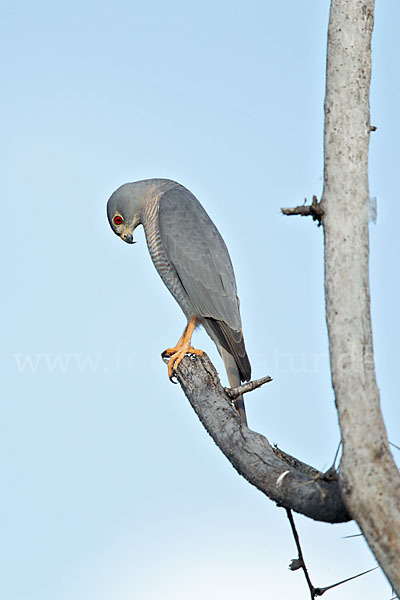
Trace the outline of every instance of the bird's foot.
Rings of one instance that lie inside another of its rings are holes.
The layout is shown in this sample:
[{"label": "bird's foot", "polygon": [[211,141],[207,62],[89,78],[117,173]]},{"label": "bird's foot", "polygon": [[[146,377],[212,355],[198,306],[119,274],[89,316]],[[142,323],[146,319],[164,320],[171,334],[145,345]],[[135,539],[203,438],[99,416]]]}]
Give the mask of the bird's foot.
[{"label": "bird's foot", "polygon": [[166,349],[162,354],[162,358],[170,357],[168,363],[168,374],[169,378],[172,383],[177,383],[173,378],[175,374],[177,368],[179,364],[185,355],[192,354],[199,355],[199,356],[203,355],[203,351],[199,349],[193,348],[192,346],[184,344],[186,345],[178,345],[175,347]]},{"label": "bird's foot", "polygon": [[188,354],[202,355],[204,351],[196,349],[191,346],[191,338],[196,325],[196,317],[192,316],[189,321],[183,333],[175,347],[166,349],[162,354],[162,358],[170,357],[168,364],[168,374],[169,378],[172,383],[178,383],[173,380],[177,367],[185,355]]}]

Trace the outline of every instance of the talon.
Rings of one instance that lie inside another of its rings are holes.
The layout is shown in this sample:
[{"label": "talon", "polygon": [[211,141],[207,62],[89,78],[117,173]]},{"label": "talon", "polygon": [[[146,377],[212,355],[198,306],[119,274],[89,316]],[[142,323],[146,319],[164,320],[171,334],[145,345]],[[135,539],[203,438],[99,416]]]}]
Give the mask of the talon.
[{"label": "talon", "polygon": [[168,364],[168,374],[169,378],[172,383],[178,383],[173,381],[174,375],[179,364],[185,355],[202,355],[204,351],[191,347],[191,339],[196,323],[196,318],[192,317],[189,321],[187,326],[183,334],[179,340],[176,346],[172,348],[168,348],[161,354],[162,358],[170,357]]}]

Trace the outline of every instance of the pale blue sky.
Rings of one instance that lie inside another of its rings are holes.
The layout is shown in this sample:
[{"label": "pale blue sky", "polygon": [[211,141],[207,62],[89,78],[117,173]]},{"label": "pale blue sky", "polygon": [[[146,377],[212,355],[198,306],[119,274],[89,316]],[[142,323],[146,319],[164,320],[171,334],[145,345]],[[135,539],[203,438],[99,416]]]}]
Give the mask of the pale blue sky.
[{"label": "pale blue sky", "polygon": [[[288,572],[287,565],[296,553],[285,514],[237,475],[201,427],[178,386],[171,386],[159,353],[178,339],[185,320],[152,267],[141,230],[134,247],[121,243],[110,231],[104,212],[107,198],[119,184],[149,177],[167,177],[180,181],[196,194],[218,226],[227,243],[236,270],[246,342],[255,378],[270,373],[275,382],[246,398],[250,425],[287,451],[323,470],[330,465],[339,438],[329,377],[323,298],[322,232],[309,220],[282,218],[279,209],[321,194],[324,78],[328,0],[276,2],[157,2],[14,2],[0,1],[2,146],[3,250],[6,284],[2,299],[3,327],[0,455],[2,476],[0,596],[9,600],[144,600],[308,598],[302,574]],[[400,444],[397,369],[399,335],[397,265],[400,248],[398,186],[400,3],[396,0],[378,1],[373,46],[372,123],[378,127],[371,139],[371,195],[378,197],[378,224],[371,227],[371,284],[377,372],[390,439]],[[314,584],[323,586],[376,565],[361,538],[341,539],[358,530],[354,524],[327,526],[296,517]],[[332,600],[390,598],[390,590],[379,571],[329,593]],[[222,373],[223,368],[209,338],[199,331],[193,341],[209,352]]]}]

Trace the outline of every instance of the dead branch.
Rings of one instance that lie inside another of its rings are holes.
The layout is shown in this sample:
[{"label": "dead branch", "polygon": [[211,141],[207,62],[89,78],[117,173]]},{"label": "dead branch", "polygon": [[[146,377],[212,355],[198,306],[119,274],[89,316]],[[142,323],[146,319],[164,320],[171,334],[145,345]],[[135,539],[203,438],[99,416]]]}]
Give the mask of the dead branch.
[{"label": "dead branch", "polygon": [[251,381],[235,388],[224,388],[225,392],[231,400],[235,400],[238,397],[244,394],[254,390],[260,387],[266,383],[272,382],[272,378],[269,376],[265,377]]},{"label": "dead branch", "polygon": [[315,222],[317,220],[319,227],[322,221],[323,211],[321,204],[318,201],[316,196],[314,195],[312,199],[312,203],[310,205],[306,205],[306,204],[292,208],[280,208],[283,215],[289,216],[293,216],[297,215],[304,216],[311,216]]},{"label": "dead branch", "polygon": [[291,509],[316,520],[333,523],[349,521],[350,517],[344,505],[338,483],[325,478],[323,473],[275,447],[271,446],[266,438],[260,434],[250,430],[242,424],[238,413],[232,405],[231,400],[222,387],[215,368],[206,354],[202,356],[186,356],[178,366],[176,377],[189,401],[204,427],[227,458],[239,473],[248,481],[280,506]]}]

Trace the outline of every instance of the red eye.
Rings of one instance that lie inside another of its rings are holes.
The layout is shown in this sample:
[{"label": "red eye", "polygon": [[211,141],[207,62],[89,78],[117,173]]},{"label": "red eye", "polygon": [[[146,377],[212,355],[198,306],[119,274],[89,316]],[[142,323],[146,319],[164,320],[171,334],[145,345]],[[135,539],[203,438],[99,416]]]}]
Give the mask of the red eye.
[{"label": "red eye", "polygon": [[113,219],[113,223],[116,225],[121,225],[123,223],[123,219],[122,216],[117,214],[118,215],[115,215]]}]

